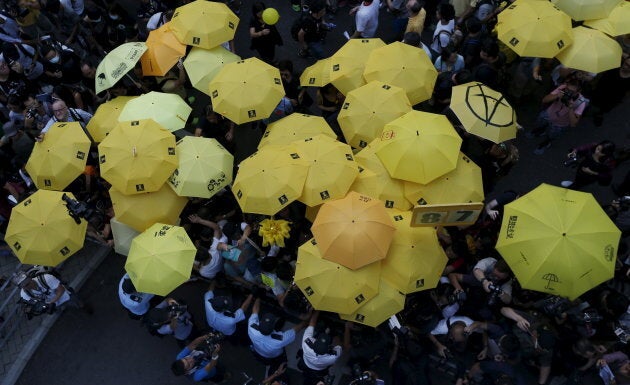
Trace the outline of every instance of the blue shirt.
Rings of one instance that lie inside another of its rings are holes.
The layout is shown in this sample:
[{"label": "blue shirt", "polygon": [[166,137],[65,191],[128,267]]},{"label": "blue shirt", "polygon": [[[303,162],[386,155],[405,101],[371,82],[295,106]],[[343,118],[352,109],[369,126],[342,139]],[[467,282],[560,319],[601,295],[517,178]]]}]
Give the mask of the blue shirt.
[{"label": "blue shirt", "polygon": [[242,309],[239,308],[234,314],[234,317],[227,316],[224,313],[215,311],[209,301],[214,297],[214,293],[211,291],[207,291],[204,296],[206,317],[208,325],[214,329],[228,336],[232,335],[236,330],[236,324],[245,319],[245,315]]},{"label": "blue shirt", "polygon": [[[248,320],[248,334],[251,340],[254,350],[264,358],[275,358],[283,354],[284,350],[284,347],[292,343],[295,339],[295,331],[292,329],[282,332],[275,331],[267,337],[251,326],[259,323],[259,319],[258,314],[253,313]],[[275,335],[278,338],[274,338]]]},{"label": "blue shirt", "polygon": [[[197,382],[204,381],[213,377],[216,373],[216,367],[213,367],[209,372],[204,369],[210,362],[204,354],[204,358],[201,359],[193,369],[185,375]],[[187,347],[186,347],[176,356],[176,360],[180,360],[190,355],[196,355],[202,353],[197,351],[191,350]]]}]

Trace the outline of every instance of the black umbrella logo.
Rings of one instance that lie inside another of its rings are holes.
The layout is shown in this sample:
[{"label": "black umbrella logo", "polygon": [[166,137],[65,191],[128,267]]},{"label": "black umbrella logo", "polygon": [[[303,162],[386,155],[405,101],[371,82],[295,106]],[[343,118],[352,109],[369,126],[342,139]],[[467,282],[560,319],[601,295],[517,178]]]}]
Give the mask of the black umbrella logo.
[{"label": "black umbrella logo", "polygon": [[102,86],[104,83],[106,79],[106,77],[105,73],[101,73],[97,76],[97,80],[99,84],[99,86]]},{"label": "black umbrella logo", "polygon": [[551,290],[555,290],[550,286],[552,283],[558,283],[560,282],[558,276],[552,273],[548,273],[543,275],[542,279],[547,281],[547,286],[546,284],[545,289]]},{"label": "black umbrella logo", "polygon": [[[511,119],[503,123],[492,121],[500,106],[501,107],[510,107],[506,100],[502,95],[498,98],[491,95],[486,94],[486,87],[482,84],[476,84],[467,87],[466,92],[465,101],[468,108],[476,118],[482,121],[488,126],[501,127],[508,127],[514,124],[514,113],[511,114]],[[474,103],[481,99],[482,103]]]}]

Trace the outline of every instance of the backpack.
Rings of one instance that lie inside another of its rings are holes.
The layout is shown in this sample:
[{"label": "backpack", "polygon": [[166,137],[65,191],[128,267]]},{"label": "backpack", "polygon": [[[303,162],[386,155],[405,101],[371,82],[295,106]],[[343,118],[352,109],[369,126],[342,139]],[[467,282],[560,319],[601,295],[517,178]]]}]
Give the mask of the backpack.
[{"label": "backpack", "polygon": [[53,267],[37,265],[34,265],[24,273],[30,278],[37,281],[41,286],[47,290],[51,289],[47,284],[42,275],[48,274],[53,276],[59,280],[64,287],[68,288],[67,284],[62,278],[59,272]]},{"label": "backpack", "polygon": [[292,26],[291,24],[290,32],[291,36],[295,41],[299,41],[298,35],[303,26],[303,23],[307,15],[307,13],[303,11],[298,18],[294,20]]}]

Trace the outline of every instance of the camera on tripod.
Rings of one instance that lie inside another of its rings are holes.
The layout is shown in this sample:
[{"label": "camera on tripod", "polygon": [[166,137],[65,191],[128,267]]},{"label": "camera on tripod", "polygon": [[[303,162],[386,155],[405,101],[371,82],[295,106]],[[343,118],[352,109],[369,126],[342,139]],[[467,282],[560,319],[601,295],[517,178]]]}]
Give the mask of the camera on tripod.
[{"label": "camera on tripod", "polygon": [[87,203],[83,202],[77,200],[72,198],[65,193],[62,195],[62,199],[66,204],[68,213],[74,220],[77,224],[81,224],[81,218],[83,218],[88,222],[90,218],[93,215],[94,211],[88,207]]}]

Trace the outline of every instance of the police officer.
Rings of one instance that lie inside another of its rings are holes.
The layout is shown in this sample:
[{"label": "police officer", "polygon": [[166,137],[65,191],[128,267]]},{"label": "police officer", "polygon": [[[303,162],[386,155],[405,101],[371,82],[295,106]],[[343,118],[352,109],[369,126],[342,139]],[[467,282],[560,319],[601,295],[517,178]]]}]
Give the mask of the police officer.
[{"label": "police officer", "polygon": [[[314,335],[315,328],[320,311],[315,311],[311,316],[309,324],[304,333],[302,341],[302,347],[303,355],[298,364],[299,369],[302,370],[304,378],[303,385],[314,385],[323,380],[328,373],[329,368],[335,363],[342,353],[342,346],[336,340],[334,346],[331,344],[332,340],[328,333],[322,332],[315,336]],[[350,323],[346,323],[344,335],[344,345],[346,348],[350,346]]]},{"label": "police officer", "polygon": [[251,294],[245,299],[240,308],[233,312],[233,302],[231,296],[215,296],[214,291],[215,285],[215,281],[213,281],[204,296],[205,309],[207,322],[209,326],[215,330],[220,332],[227,336],[231,336],[235,333],[237,323],[246,319],[244,312],[249,306],[253,298]]},{"label": "police officer", "polygon": [[153,294],[138,292],[135,287],[128,274],[125,274],[120,281],[118,291],[120,302],[125,307],[130,318],[138,320],[142,318],[142,316],[148,312],[150,307],[150,301],[154,296]]},{"label": "police officer", "polygon": [[268,313],[259,318],[260,304],[260,298],[257,298],[254,304],[251,315],[248,321],[248,334],[252,343],[251,347],[255,357],[265,365],[269,367],[267,372],[271,373],[276,371],[282,363],[287,361],[287,357],[284,348],[295,340],[296,333],[306,326],[306,321],[300,323],[296,325],[291,329],[284,331],[276,331],[276,325],[278,322],[278,318],[272,314]]}]

